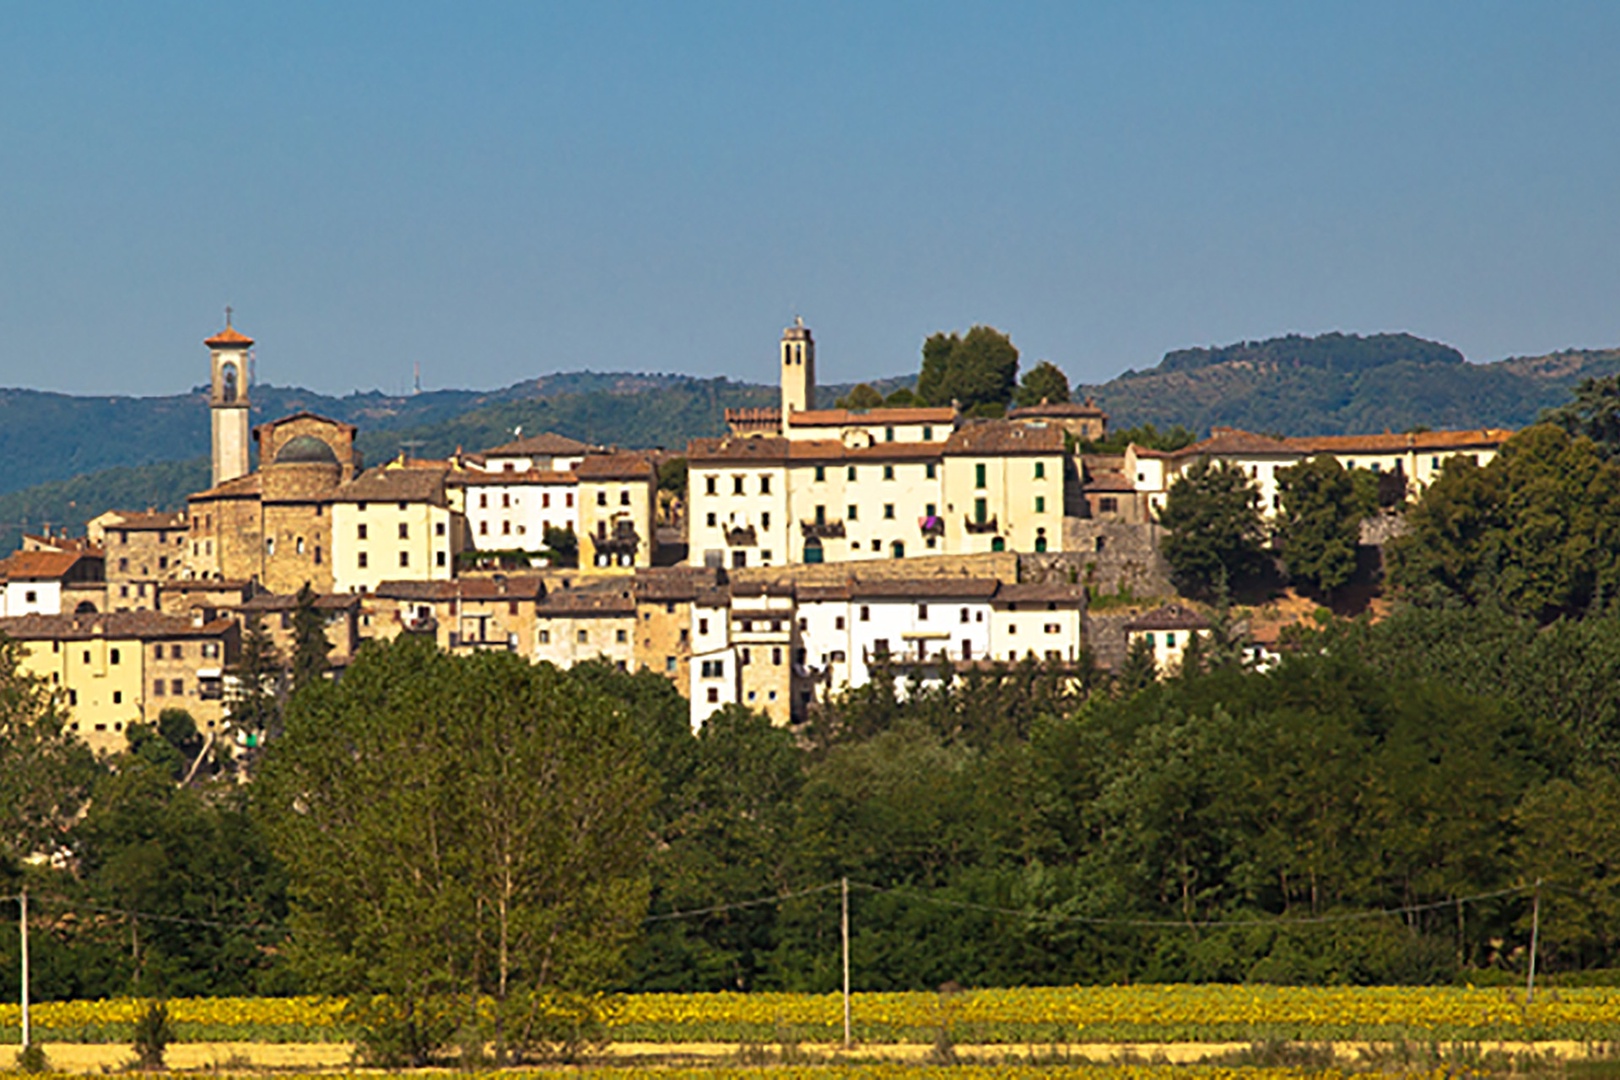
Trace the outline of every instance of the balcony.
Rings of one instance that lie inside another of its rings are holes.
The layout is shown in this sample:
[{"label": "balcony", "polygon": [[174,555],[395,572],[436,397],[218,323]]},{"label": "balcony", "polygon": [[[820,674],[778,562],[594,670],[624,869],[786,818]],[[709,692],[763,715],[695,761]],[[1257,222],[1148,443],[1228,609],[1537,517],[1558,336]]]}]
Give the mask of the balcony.
[{"label": "balcony", "polygon": [[725,530],[726,541],[729,547],[750,547],[757,546],[757,535],[754,527],[750,525],[745,527],[731,528]]},{"label": "balcony", "polygon": [[819,539],[844,538],[846,534],[844,522],[840,520],[832,521],[801,521],[801,529],[804,539]]},{"label": "balcony", "polygon": [[922,535],[932,537],[942,536],[945,530],[945,523],[943,518],[937,515],[927,515],[919,519],[919,529]]},{"label": "balcony", "polygon": [[597,531],[592,537],[597,565],[630,564],[639,548],[641,539],[635,529],[634,523],[628,520],[620,520],[615,522],[611,531],[607,530],[606,523],[600,523]]},{"label": "balcony", "polygon": [[998,522],[996,516],[991,516],[983,521],[977,521],[970,517],[964,517],[965,531],[970,534],[992,534],[998,532]]}]

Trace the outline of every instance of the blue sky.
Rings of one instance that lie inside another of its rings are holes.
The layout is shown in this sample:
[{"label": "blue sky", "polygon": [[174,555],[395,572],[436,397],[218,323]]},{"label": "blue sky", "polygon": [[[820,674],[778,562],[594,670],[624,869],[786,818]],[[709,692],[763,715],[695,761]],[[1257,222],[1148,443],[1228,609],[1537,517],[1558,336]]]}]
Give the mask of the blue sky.
[{"label": "blue sky", "polygon": [[259,379],[332,391],[405,388],[418,361],[427,386],[494,387],[561,370],[658,370],[772,380],[775,338],[797,312],[816,330],[824,382],[914,371],[926,335],[985,321],[1011,333],[1027,364],[1049,357],[1080,382],[1153,365],[1166,349],[1300,332],[1405,330],[1455,344],[1474,360],[1620,342],[1620,3],[838,4],[22,3],[0,0],[0,384],[94,393],[172,393],[203,381],[206,337],[233,303],[238,327],[257,338]]}]

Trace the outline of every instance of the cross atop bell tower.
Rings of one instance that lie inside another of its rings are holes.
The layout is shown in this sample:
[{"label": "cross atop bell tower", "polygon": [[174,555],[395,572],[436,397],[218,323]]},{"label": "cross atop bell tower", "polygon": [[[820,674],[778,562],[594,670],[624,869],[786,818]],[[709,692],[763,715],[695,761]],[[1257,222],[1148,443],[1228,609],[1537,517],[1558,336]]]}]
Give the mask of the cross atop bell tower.
[{"label": "cross atop bell tower", "polygon": [[785,434],[789,414],[796,411],[814,410],[815,406],[815,347],[811,331],[805,326],[802,318],[796,316],[794,325],[784,330],[780,344],[782,420]]},{"label": "cross atop bell tower", "polygon": [[214,486],[247,474],[249,470],[250,406],[248,387],[248,351],[255,342],[231,327],[231,308],[226,308],[226,329],[204,342],[211,354],[210,406],[212,421],[212,482]]}]

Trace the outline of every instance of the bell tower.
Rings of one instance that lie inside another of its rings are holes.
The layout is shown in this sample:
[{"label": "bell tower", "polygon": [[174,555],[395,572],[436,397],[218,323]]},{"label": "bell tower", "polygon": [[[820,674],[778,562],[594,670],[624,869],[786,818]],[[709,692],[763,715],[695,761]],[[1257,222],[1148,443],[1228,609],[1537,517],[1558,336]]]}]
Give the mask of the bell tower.
[{"label": "bell tower", "polygon": [[252,339],[236,331],[230,324],[230,310],[227,308],[227,326],[223,331],[204,342],[211,352],[210,406],[212,421],[212,482],[214,486],[247,474],[249,470],[250,408],[248,389],[248,351],[254,343]]},{"label": "bell tower", "polygon": [[815,346],[811,332],[804,324],[802,318],[796,317],[794,326],[784,329],[781,340],[781,406],[783,430],[786,434],[789,413],[815,409]]}]

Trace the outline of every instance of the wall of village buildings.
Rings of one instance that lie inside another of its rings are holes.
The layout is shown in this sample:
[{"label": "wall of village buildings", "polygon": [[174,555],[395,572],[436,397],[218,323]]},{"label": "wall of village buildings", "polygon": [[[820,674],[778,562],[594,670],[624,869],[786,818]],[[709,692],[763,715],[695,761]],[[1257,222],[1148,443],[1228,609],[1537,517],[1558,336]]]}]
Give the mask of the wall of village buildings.
[{"label": "wall of village buildings", "polygon": [[332,527],[338,542],[338,561],[333,570],[331,591],[342,593],[374,592],[386,580],[445,581],[454,575],[459,525],[449,507],[416,501],[338,501],[331,506]]}]

